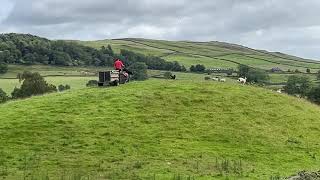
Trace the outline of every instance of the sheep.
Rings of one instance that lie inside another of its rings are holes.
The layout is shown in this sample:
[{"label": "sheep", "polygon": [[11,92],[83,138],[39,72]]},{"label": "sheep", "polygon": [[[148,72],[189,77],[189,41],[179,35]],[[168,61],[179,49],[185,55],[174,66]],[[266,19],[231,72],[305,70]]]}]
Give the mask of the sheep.
[{"label": "sheep", "polygon": [[226,79],[224,78],[219,79],[220,82],[226,82]]},{"label": "sheep", "polygon": [[246,84],[247,80],[246,76],[245,78],[240,78],[239,77],[238,82],[242,84]]},{"label": "sheep", "polygon": [[214,81],[219,81],[219,78],[217,77],[211,79]]},{"label": "sheep", "polygon": [[282,89],[280,89],[276,91],[278,92],[276,93],[280,93],[281,94],[282,93]]}]

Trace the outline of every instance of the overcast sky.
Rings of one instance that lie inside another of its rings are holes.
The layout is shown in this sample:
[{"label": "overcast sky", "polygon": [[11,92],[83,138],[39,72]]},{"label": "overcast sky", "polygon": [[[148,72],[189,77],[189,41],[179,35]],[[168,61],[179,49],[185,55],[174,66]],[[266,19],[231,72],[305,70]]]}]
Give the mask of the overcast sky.
[{"label": "overcast sky", "polygon": [[320,0],[0,0],[0,33],[12,32],[21,33],[29,33],[53,39],[70,39],[91,40],[133,37],[174,40],[213,41],[213,40],[229,42],[245,45],[254,48],[283,52],[307,58],[320,59]]}]

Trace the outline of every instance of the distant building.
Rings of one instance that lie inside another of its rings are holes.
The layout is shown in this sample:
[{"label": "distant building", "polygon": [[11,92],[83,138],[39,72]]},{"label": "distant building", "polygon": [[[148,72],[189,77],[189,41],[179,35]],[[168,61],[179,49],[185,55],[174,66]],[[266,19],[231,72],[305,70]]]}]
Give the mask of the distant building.
[{"label": "distant building", "polygon": [[281,70],[279,67],[275,67],[271,69],[271,72],[282,72],[282,68]]}]

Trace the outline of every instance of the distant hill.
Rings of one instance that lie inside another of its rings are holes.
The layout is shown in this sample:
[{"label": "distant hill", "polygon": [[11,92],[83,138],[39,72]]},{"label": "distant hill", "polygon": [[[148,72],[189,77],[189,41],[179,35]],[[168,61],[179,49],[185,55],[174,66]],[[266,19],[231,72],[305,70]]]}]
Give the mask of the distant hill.
[{"label": "distant hill", "polygon": [[55,177],[72,176],[86,178],[90,175],[99,179],[156,179],[171,179],[175,176],[209,179],[223,179],[227,176],[239,179],[268,179],[272,176],[287,177],[303,170],[317,170],[320,166],[319,158],[320,153],[319,136],[320,114],[319,107],[305,101],[259,88],[229,84],[181,81],[150,80],[143,82],[136,82],[110,89],[91,88],[63,93],[47,95],[0,105],[0,173],[0,177],[11,179],[19,179],[43,176]]},{"label": "distant hill", "polygon": [[262,50],[257,50],[239,45],[215,41],[209,42],[174,41],[155,40],[132,38],[126,38],[124,39],[103,40],[95,41],[75,41],[81,44],[96,48],[110,44],[117,52],[121,49],[126,49],[147,55],[152,55],[159,56],[170,61],[177,61],[188,67],[197,63],[203,64],[209,68],[236,68],[240,64],[245,64],[257,68],[268,70],[275,67],[279,67],[285,71],[298,69],[304,73],[308,67],[314,72],[320,70],[320,62],[318,61],[305,59],[277,52],[270,52]]}]

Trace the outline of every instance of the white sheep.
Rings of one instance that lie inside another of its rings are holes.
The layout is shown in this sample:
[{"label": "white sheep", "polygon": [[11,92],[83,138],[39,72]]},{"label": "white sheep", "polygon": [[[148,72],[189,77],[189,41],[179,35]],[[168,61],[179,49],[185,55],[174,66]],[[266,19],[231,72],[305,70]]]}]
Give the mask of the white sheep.
[{"label": "white sheep", "polygon": [[211,79],[214,81],[219,81],[219,78],[217,77]]},{"label": "white sheep", "polygon": [[246,84],[247,80],[246,76],[245,78],[239,78],[238,81],[239,82],[242,84]]},{"label": "white sheep", "polygon": [[280,93],[281,94],[282,93],[282,89],[280,89],[276,91],[278,92],[276,93]]},{"label": "white sheep", "polygon": [[220,82],[226,82],[226,79],[224,78],[219,79]]}]

